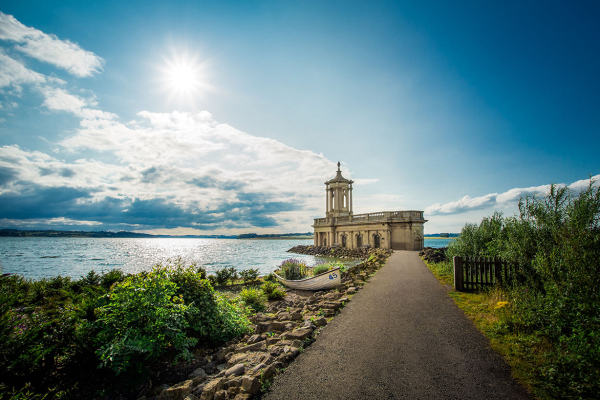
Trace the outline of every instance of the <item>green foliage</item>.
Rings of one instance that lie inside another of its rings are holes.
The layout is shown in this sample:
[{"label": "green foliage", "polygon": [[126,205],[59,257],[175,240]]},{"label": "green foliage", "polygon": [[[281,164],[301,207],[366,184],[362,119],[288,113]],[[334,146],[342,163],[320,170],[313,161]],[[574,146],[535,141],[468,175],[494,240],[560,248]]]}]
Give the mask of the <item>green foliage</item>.
[{"label": "green foliage", "polygon": [[30,389],[29,383],[20,389],[14,388],[10,389],[4,384],[0,382],[0,400],[43,400],[48,397],[48,393],[42,395],[33,393]]},{"label": "green foliage", "polygon": [[227,268],[222,268],[216,271],[214,281],[217,285],[221,286],[226,285],[231,281],[238,279],[238,273],[234,267],[229,267]]},{"label": "green foliage", "polygon": [[101,284],[105,289],[109,290],[113,284],[121,282],[125,279],[126,275],[121,269],[112,269],[102,275],[101,280]]},{"label": "green foliage", "polygon": [[278,284],[271,282],[266,281],[261,287],[261,291],[267,296],[268,300],[277,300],[281,299],[285,296],[286,292],[282,290]]},{"label": "green foliage", "polygon": [[284,260],[279,268],[284,278],[288,280],[300,280],[305,278],[309,276],[309,271],[306,265],[302,262],[296,259],[288,259]]},{"label": "green foliage", "polygon": [[311,270],[313,276],[316,276],[321,274],[330,270],[330,265],[326,264],[321,264],[314,267],[313,266],[312,272]]},{"label": "green foliage", "polygon": [[101,346],[96,352],[103,367],[107,367],[119,374],[133,366],[140,373],[148,363],[155,361],[171,347],[178,352],[180,356],[189,358],[188,348],[196,344],[197,339],[186,336],[187,321],[185,314],[189,307],[183,304],[183,298],[176,295],[177,285],[169,280],[164,270],[156,267],[153,272],[144,277],[130,277],[118,284],[107,297],[108,303],[97,310],[98,316],[97,324],[100,330],[97,337],[97,342]]},{"label": "green foliage", "polygon": [[503,323],[511,332],[527,334],[534,333],[547,341],[545,360],[539,371],[539,385],[554,397],[567,398],[592,398],[600,391],[600,317],[600,188],[592,183],[578,194],[566,188],[552,185],[548,194],[542,197],[528,197],[519,201],[519,215],[506,218],[496,212],[492,217],[484,219],[480,225],[468,224],[464,227],[459,238],[450,243],[448,251],[450,256],[498,256],[511,263],[514,278],[507,288],[510,298],[511,312]]},{"label": "green foliage", "polygon": [[[77,382],[88,382],[90,375],[115,385],[137,382],[156,359],[167,360],[188,356],[189,349],[197,342],[205,344],[221,344],[247,332],[250,325],[245,305],[238,299],[231,300],[215,292],[202,269],[194,265],[186,267],[178,261],[163,266],[158,264],[152,272],[128,275],[117,269],[100,275],[92,271],[78,280],[62,277],[34,281],[15,275],[0,277],[0,383],[10,384],[11,388],[0,388],[0,398],[21,399],[49,393],[49,397],[64,396],[78,398],[90,397],[90,393],[82,394],[82,389],[77,389]],[[113,371],[120,374],[117,380]],[[97,370],[99,364],[105,367]]]},{"label": "green foliage", "polygon": [[268,282],[272,282],[274,283],[279,282],[273,273],[269,273],[268,275],[264,277],[264,281]]},{"label": "green foliage", "polygon": [[244,284],[252,284],[258,281],[259,273],[259,269],[246,269],[248,270],[243,270],[239,272],[240,277],[243,279]]},{"label": "green foliage", "polygon": [[254,310],[258,312],[263,311],[265,308],[267,297],[263,292],[255,288],[246,288],[240,292],[239,297],[244,301],[246,305],[250,307]]}]

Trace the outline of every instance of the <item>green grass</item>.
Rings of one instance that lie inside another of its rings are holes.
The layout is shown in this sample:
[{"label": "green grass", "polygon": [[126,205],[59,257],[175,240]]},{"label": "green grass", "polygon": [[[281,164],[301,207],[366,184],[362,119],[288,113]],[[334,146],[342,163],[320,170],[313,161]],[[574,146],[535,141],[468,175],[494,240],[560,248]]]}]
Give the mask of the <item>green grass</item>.
[{"label": "green grass", "polygon": [[[492,349],[501,355],[512,368],[513,377],[529,390],[538,399],[548,399],[553,398],[539,388],[541,384],[538,379],[540,367],[547,362],[547,357],[551,353],[549,344],[542,338],[534,334],[519,333],[509,332],[505,327],[504,321],[510,316],[510,308],[506,306],[502,307],[497,303],[508,301],[506,294],[499,290],[492,290],[480,293],[459,292],[452,290],[448,293],[456,304],[474,324],[478,330],[484,334],[490,342]],[[448,261],[441,263],[426,263],[428,267],[440,282],[444,284],[453,285],[452,262]]]}]

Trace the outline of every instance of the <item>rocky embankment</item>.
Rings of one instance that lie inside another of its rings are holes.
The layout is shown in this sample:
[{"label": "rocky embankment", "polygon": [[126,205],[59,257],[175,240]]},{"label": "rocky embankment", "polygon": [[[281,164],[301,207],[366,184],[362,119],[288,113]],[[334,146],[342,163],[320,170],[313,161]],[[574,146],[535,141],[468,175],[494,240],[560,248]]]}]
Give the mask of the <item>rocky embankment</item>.
[{"label": "rocky embankment", "polygon": [[315,337],[365,283],[373,273],[383,265],[391,253],[383,250],[372,250],[369,254],[374,256],[342,273],[342,286],[332,290],[312,292],[289,290],[283,300],[269,302],[266,311],[256,314],[251,318],[253,332],[225,344],[224,346],[196,356],[195,361],[185,366],[187,379],[171,386],[150,387],[140,400],[247,400],[257,396],[263,387],[267,387],[274,376],[290,364],[304,348],[312,343]]},{"label": "rocky embankment", "polygon": [[448,260],[447,254],[447,247],[437,248],[426,247],[420,251],[419,256],[428,262],[433,263],[438,263],[443,262]]},{"label": "rocky embankment", "polygon": [[386,252],[391,253],[385,250],[369,248],[365,248],[351,249],[339,247],[328,247],[304,245],[298,245],[288,250],[287,252],[325,257],[345,258],[366,259],[373,253],[378,252]]}]

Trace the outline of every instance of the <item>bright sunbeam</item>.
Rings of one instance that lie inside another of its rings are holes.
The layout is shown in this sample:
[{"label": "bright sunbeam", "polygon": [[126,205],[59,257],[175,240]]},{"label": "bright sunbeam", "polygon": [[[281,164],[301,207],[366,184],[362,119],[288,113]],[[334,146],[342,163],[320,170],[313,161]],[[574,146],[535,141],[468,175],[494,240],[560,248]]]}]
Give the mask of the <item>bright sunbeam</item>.
[{"label": "bright sunbeam", "polygon": [[193,104],[195,103],[195,99],[204,93],[211,90],[210,86],[207,82],[206,69],[204,63],[199,62],[198,58],[191,56],[185,52],[175,54],[174,52],[169,59],[164,59],[164,63],[160,68],[161,74],[161,78],[163,90],[169,93],[169,100],[181,101]]},{"label": "bright sunbeam", "polygon": [[170,83],[175,90],[184,92],[190,90],[198,85],[198,74],[191,65],[176,65],[170,70],[169,75]]}]

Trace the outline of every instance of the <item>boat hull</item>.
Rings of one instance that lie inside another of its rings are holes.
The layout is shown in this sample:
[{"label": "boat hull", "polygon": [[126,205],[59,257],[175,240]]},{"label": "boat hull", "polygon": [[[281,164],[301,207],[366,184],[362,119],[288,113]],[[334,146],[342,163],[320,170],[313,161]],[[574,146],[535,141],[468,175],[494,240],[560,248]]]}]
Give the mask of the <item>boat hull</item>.
[{"label": "boat hull", "polygon": [[300,280],[287,280],[275,273],[274,274],[279,281],[290,288],[301,290],[316,291],[334,288],[341,285],[341,273],[338,267],[314,277],[311,277]]}]

